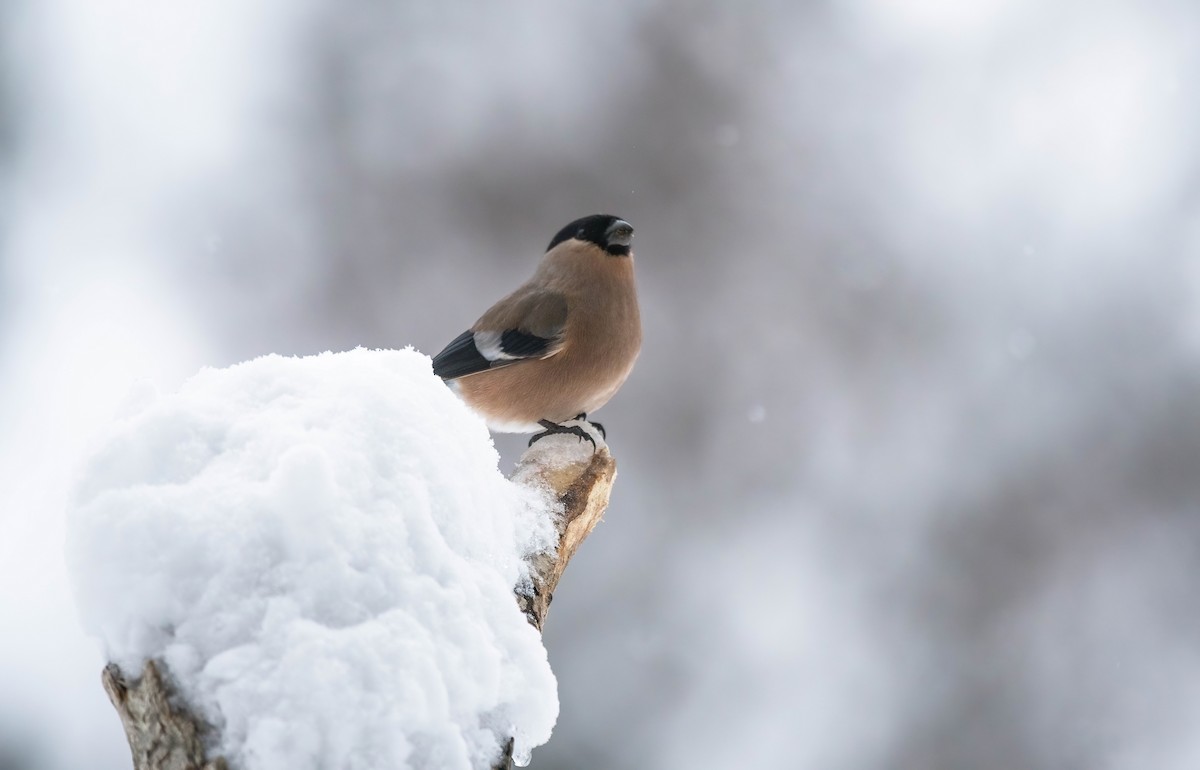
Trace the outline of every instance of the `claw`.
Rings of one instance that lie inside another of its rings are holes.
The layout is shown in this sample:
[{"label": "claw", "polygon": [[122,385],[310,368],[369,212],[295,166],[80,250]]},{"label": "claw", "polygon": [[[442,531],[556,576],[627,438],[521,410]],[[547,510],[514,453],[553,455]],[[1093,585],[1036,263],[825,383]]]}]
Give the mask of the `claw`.
[{"label": "claw", "polygon": [[599,430],[605,440],[607,439],[607,434],[604,426],[600,423],[587,420],[587,413],[581,413],[575,417],[574,420],[587,422],[591,425]]},{"label": "claw", "polygon": [[539,424],[543,426],[545,430],[532,436],[527,445],[531,447],[534,442],[551,435],[568,434],[578,436],[581,442],[585,439],[592,443],[594,452],[597,448],[597,444],[591,434],[578,425],[568,426],[560,425],[547,420],[540,420]]}]

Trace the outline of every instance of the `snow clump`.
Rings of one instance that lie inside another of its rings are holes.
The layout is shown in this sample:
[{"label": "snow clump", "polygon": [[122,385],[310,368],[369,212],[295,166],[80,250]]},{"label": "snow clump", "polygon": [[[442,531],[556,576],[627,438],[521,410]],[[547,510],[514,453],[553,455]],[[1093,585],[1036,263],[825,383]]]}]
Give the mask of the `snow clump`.
[{"label": "snow clump", "polygon": [[135,678],[149,658],[164,660],[187,702],[220,731],[222,743],[212,748],[242,770],[368,770],[488,768],[510,735],[519,759],[548,739],[558,713],[556,685],[539,635],[517,608],[512,588],[528,580],[524,558],[554,545],[553,506],[544,495],[504,479],[485,426],[432,373],[429,358],[415,351],[358,351],[299,358],[268,356],[225,369],[203,370],[171,396],[146,395],[111,430],[81,473],[70,515],[68,552],[80,613],[110,659]]}]

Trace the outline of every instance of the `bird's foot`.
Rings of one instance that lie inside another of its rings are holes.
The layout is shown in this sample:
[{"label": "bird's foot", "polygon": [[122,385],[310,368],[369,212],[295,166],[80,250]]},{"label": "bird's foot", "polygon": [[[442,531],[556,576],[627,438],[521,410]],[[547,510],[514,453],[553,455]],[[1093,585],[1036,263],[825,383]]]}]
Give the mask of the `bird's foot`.
[{"label": "bird's foot", "polygon": [[581,413],[573,419],[587,422],[598,430],[606,441],[607,437],[605,428],[601,423],[587,420],[587,413]]},{"label": "bird's foot", "polygon": [[545,430],[536,434],[529,440],[528,445],[532,446],[534,442],[551,435],[568,434],[578,436],[581,442],[585,439],[592,443],[594,452],[597,447],[596,442],[592,435],[579,425],[566,426],[554,423],[548,420],[540,420],[539,424],[545,428]]}]

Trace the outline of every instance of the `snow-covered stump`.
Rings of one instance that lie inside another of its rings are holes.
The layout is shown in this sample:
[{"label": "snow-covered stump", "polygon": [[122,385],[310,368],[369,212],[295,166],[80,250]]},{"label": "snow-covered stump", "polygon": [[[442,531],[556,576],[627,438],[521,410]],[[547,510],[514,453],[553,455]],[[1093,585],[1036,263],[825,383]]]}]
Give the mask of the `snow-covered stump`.
[{"label": "snow-covered stump", "polygon": [[428,358],[412,351],[357,351],[300,359],[268,357],[227,369],[204,371],[173,396],[141,398],[103,444],[78,485],[69,534],[69,554],[84,623],[103,640],[109,661],[102,679],[129,738],[135,770],[263,770],[504,767],[547,740],[557,715],[557,692],[538,633],[563,568],[605,511],[616,465],[598,436],[599,449],[568,435],[540,440],[522,457],[511,482],[500,475],[486,429],[430,372]]}]

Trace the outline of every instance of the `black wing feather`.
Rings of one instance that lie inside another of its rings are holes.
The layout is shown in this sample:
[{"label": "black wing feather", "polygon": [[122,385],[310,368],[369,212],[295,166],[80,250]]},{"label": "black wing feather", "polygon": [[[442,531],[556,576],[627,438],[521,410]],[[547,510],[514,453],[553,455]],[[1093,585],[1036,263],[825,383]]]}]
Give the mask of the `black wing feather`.
[{"label": "black wing feather", "polygon": [[480,353],[474,342],[474,332],[468,330],[457,337],[433,358],[433,370],[436,375],[444,379],[453,379],[482,371],[490,368],[492,363]]},{"label": "black wing feather", "polygon": [[548,351],[555,340],[542,337],[517,329],[509,329],[501,333],[500,347],[503,353],[518,358],[540,357]]},{"label": "black wing feather", "polygon": [[518,329],[509,329],[500,333],[499,350],[500,355],[494,360],[487,358],[478,348],[475,336],[476,332],[467,331],[457,337],[433,359],[433,370],[436,375],[447,380],[466,376],[490,369],[504,367],[526,359],[543,357],[551,353],[558,340],[541,337]]}]

